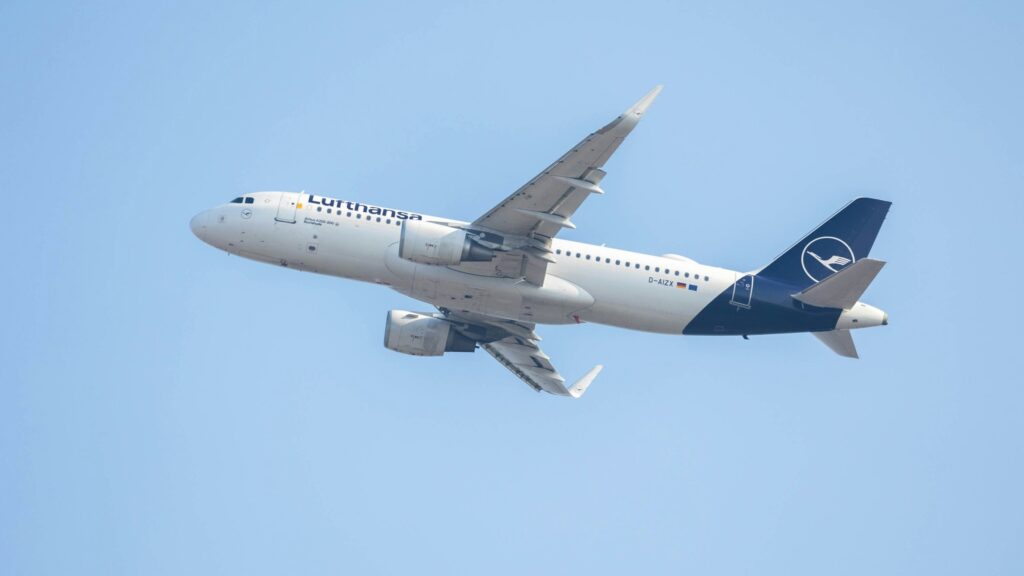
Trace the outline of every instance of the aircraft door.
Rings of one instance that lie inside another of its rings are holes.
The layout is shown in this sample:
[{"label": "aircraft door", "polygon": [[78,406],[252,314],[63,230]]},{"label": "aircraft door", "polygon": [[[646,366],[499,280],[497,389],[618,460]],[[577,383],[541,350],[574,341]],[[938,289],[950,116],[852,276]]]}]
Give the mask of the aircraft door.
[{"label": "aircraft door", "polygon": [[299,199],[299,193],[282,192],[280,195],[277,213],[275,220],[279,222],[292,223],[296,223],[296,212]]},{"label": "aircraft door", "polygon": [[755,277],[752,275],[746,275],[734,282],[730,304],[740,307],[746,308],[750,308],[751,304]]}]

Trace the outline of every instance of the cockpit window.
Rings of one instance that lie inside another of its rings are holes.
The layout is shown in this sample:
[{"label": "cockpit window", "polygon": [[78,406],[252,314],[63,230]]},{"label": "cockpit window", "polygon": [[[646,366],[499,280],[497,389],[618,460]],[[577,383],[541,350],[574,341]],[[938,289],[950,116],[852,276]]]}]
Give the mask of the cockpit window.
[{"label": "cockpit window", "polygon": [[244,203],[247,204],[253,204],[254,202],[254,198],[252,197],[247,197],[244,199]]},{"label": "cockpit window", "polygon": [[234,199],[229,203],[241,203],[243,202],[243,198],[242,197],[238,197]]}]

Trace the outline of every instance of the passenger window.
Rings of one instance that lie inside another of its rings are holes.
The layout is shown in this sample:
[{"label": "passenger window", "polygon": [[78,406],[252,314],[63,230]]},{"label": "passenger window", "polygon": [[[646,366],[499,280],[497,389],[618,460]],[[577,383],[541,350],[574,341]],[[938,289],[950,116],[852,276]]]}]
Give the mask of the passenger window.
[{"label": "passenger window", "polygon": [[617,266],[622,264],[620,260],[616,260],[615,262]]},{"label": "passenger window", "polygon": [[704,276],[704,281],[709,281],[709,277],[708,276]]},{"label": "passenger window", "polygon": [[684,275],[685,278],[689,278],[690,277],[690,273],[688,272],[687,271]]},{"label": "passenger window", "polygon": [[581,253],[576,252],[575,257],[579,259],[581,257]]},{"label": "passenger window", "polygon": [[609,258],[605,258],[605,263],[610,263],[611,261],[611,259]]},{"label": "passenger window", "polygon": [[557,255],[561,255],[562,252],[561,249],[557,249],[556,252]]},{"label": "passenger window", "polygon": [[636,269],[640,269],[640,266],[642,266],[638,263],[636,263],[635,266]]},{"label": "passenger window", "polygon": [[317,208],[317,212],[322,212],[322,206],[318,206]]},{"label": "passenger window", "polygon": [[660,273],[660,267],[656,267],[655,270],[656,272]]},{"label": "passenger window", "polygon": [[327,212],[328,214],[332,214],[332,208],[327,208]]},{"label": "passenger window", "polygon": [[645,265],[644,269],[646,270],[644,271],[648,271],[650,270],[650,266],[649,265]]},{"label": "passenger window", "polygon": [[358,214],[356,215],[357,219],[361,219],[361,214],[356,213]]},{"label": "passenger window", "polygon": [[677,269],[674,274],[674,275],[678,277],[680,274],[680,273]]}]

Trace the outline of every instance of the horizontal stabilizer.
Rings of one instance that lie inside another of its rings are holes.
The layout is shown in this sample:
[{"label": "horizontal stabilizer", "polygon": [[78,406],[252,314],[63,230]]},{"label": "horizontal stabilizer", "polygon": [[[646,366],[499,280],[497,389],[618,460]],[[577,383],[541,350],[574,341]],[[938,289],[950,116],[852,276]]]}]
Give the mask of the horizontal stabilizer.
[{"label": "horizontal stabilizer", "polygon": [[855,345],[849,330],[833,330],[825,332],[813,332],[812,334],[833,351],[841,356],[851,358],[859,358]]},{"label": "horizontal stabilizer", "polygon": [[863,258],[793,296],[794,299],[812,306],[828,308],[850,309],[860,298],[885,264],[885,262],[868,258]]}]

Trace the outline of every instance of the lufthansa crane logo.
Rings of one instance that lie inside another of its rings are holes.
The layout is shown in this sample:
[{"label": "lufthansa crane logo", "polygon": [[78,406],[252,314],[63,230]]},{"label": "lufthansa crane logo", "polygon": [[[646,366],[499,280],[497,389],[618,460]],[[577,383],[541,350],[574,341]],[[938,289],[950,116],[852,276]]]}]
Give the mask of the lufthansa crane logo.
[{"label": "lufthansa crane logo", "polygon": [[801,262],[803,269],[807,276],[815,282],[819,282],[830,275],[839,271],[856,261],[856,257],[848,244],[839,238],[828,236],[824,236],[813,239],[804,247],[801,257]]}]

